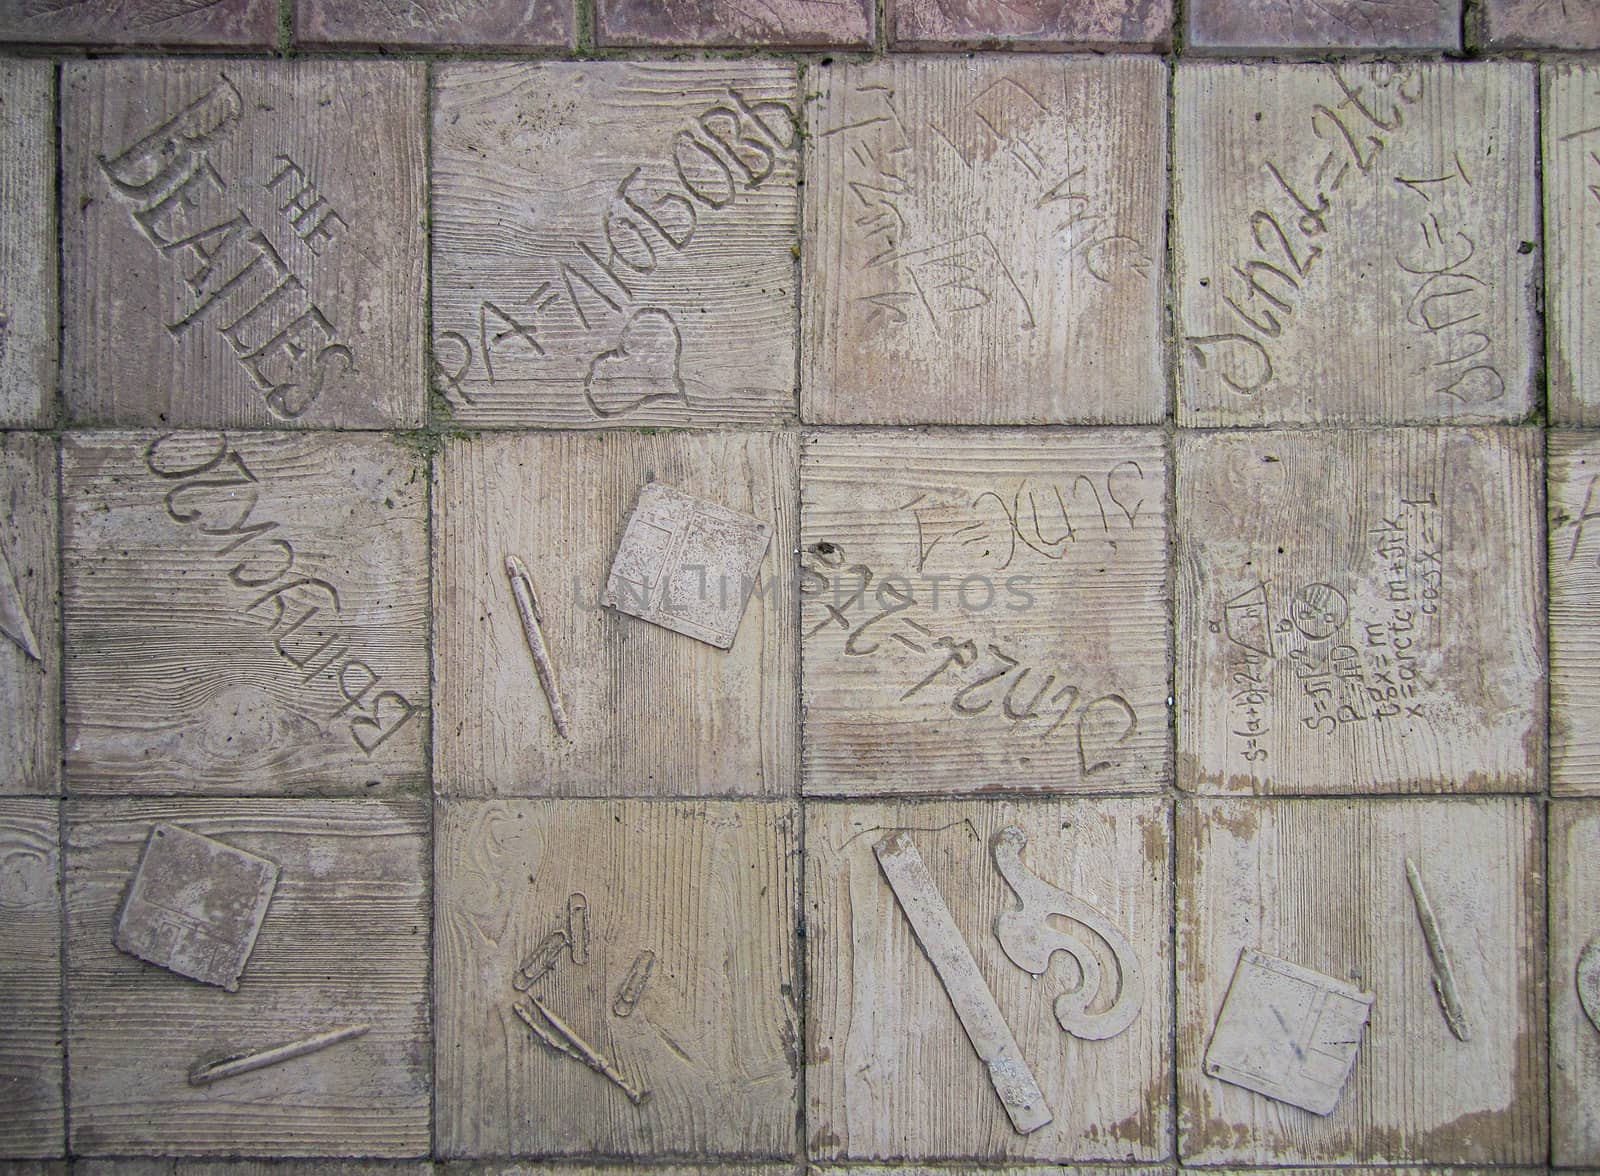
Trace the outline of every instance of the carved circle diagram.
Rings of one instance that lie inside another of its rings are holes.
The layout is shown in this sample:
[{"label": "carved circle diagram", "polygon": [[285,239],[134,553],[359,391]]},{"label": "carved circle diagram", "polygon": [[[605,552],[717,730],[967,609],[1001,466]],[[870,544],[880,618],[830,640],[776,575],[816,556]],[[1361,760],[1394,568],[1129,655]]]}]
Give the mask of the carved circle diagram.
[{"label": "carved circle diagram", "polygon": [[1312,640],[1320,640],[1332,636],[1344,623],[1348,616],[1348,601],[1340,591],[1328,584],[1317,582],[1305,586],[1294,598],[1291,614],[1294,625],[1303,635]]}]

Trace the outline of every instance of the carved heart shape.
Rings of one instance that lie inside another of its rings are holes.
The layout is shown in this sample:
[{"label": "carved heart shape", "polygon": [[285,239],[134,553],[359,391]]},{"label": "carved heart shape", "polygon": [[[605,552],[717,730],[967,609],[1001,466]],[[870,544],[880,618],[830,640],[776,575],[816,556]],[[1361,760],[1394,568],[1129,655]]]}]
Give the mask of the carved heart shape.
[{"label": "carved heart shape", "polygon": [[611,417],[631,411],[646,403],[663,398],[686,398],[686,392],[680,369],[682,342],[678,328],[667,311],[657,308],[645,308],[635,311],[624,326],[616,347],[597,356],[591,363],[585,382],[585,398],[591,410],[601,417]]},{"label": "carved heart shape", "polygon": [[1576,972],[1576,984],[1581,1003],[1588,1017],[1598,1031],[1600,1031],[1600,936],[1589,942],[1580,955]]}]

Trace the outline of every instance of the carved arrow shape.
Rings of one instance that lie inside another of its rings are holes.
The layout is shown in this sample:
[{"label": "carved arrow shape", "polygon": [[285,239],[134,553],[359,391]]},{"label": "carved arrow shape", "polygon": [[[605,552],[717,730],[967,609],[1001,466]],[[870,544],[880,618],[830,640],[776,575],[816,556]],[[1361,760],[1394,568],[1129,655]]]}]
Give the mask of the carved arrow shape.
[{"label": "carved arrow shape", "polygon": [[9,564],[3,549],[0,549],[0,632],[18,646],[33,661],[42,661]]}]

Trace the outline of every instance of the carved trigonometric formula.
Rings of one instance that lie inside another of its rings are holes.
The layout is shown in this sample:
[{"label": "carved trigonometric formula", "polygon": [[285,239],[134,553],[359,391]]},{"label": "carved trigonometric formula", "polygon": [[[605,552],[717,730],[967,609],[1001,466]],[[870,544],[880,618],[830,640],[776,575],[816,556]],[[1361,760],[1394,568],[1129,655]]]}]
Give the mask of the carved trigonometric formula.
[{"label": "carved trigonometric formula", "polygon": [[[1118,1035],[1130,1025],[1139,1012],[1144,999],[1144,982],[1136,953],[1124,934],[1111,920],[1088,903],[1039,878],[1020,859],[1028,838],[1020,826],[1010,825],[994,836],[991,847],[995,864],[1021,904],[998,915],[994,931],[1006,955],[1017,966],[1035,975],[1044,975],[1055,952],[1066,952],[1076,963],[1079,975],[1076,987],[1056,998],[1053,1011],[1063,1030],[1083,1039],[1102,1040]],[[1090,1012],[1090,1006],[1112,987],[1090,944],[1051,923],[1052,916],[1064,916],[1092,930],[1109,948],[1118,968],[1114,998],[1106,1009]]]}]

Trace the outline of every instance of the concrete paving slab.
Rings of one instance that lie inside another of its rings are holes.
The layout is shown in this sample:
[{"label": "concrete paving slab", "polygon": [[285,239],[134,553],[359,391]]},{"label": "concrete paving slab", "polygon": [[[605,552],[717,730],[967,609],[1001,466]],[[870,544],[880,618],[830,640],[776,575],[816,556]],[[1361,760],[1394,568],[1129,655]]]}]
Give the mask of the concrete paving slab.
[{"label": "concrete paving slab", "polygon": [[1187,46],[1196,53],[1291,53],[1324,54],[1331,50],[1386,50],[1459,52],[1461,46],[1461,0],[1406,0],[1377,4],[1354,0],[1318,0],[1314,3],[1265,4],[1248,0],[1196,0],[1187,6]]},{"label": "concrete paving slab", "polygon": [[1600,804],[1589,802],[1559,802],[1550,807],[1549,853],[1550,873],[1550,1047],[1553,1163],[1562,1167],[1600,1167],[1600,1109],[1588,1095],[1600,1078],[1600,1004],[1595,962],[1600,942],[1600,833]]},{"label": "concrete paving slab", "polygon": [[123,47],[141,46],[275,48],[278,40],[278,7],[272,0],[0,0],[0,41]]},{"label": "concrete paving slab", "polygon": [[54,419],[58,320],[55,227],[55,166],[54,69],[48,61],[0,58],[0,208],[0,428],[50,425]]},{"label": "concrete paving slab", "polygon": [[1170,43],[1173,9],[1170,0],[884,0],[891,44],[896,49],[990,47],[1045,50],[1058,48],[1128,50],[1165,48]]},{"label": "concrete paving slab", "polygon": [[49,1157],[66,1155],[63,1083],[64,1067],[61,967],[61,897],[59,883],[59,802],[50,799],[0,797],[0,949],[0,1022],[6,1026],[0,1065],[7,1095],[0,1102],[0,1153],[10,1157]]},{"label": "concrete paving slab", "polygon": [[576,47],[573,0],[298,0],[294,8],[294,35],[296,44],[322,46],[403,46],[424,49],[497,47],[511,50],[570,49]]},{"label": "concrete paving slab", "polygon": [[1545,65],[1541,70],[1545,224],[1549,240],[1545,255],[1545,301],[1548,344],[1547,365],[1548,416],[1553,425],[1600,425],[1600,347],[1591,342],[1600,327],[1600,316],[1591,306],[1588,277],[1600,253],[1600,86],[1600,69],[1569,62]]},{"label": "concrete paving slab", "polygon": [[53,795],[60,793],[60,711],[61,671],[59,561],[59,514],[56,495],[58,463],[54,437],[36,433],[0,433],[0,536],[0,700],[0,795],[40,794]]},{"label": "concrete paving slab", "polygon": [[599,0],[596,7],[597,39],[601,45],[647,47],[681,45],[746,47],[777,46],[800,48],[837,47],[871,48],[875,40],[876,7],[872,0],[673,0],[664,4],[654,0]]}]

